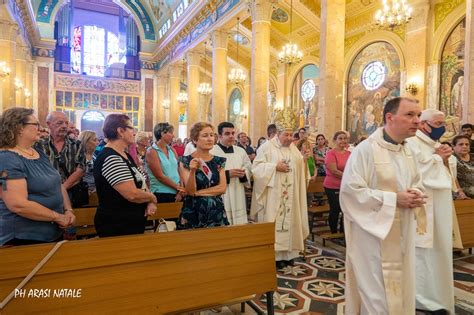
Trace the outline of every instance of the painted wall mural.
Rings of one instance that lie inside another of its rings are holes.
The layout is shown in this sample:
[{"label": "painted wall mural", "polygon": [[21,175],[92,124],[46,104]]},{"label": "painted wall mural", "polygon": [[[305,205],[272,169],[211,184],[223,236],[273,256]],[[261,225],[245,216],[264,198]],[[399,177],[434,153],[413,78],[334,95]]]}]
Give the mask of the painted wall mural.
[{"label": "painted wall mural", "polygon": [[58,3],[58,0],[42,0],[38,6],[38,10],[36,15],[36,19],[38,22],[49,23],[50,23],[52,13],[54,9]]},{"label": "painted wall mural", "polygon": [[291,97],[291,106],[296,113],[298,113],[299,118],[298,125],[299,128],[307,127],[311,130],[317,129],[317,114],[319,91],[319,80],[320,74],[319,67],[314,64],[308,64],[301,69],[293,82]]},{"label": "painted wall mural", "polygon": [[366,47],[357,55],[352,64],[348,74],[347,93],[346,128],[350,133],[350,142],[358,141],[362,136],[366,137],[375,131],[378,127],[382,125],[383,115],[383,108],[387,101],[400,95],[400,60],[398,55],[393,46],[386,42],[378,42],[370,44]]},{"label": "painted wall mural", "polygon": [[71,75],[55,73],[55,80],[54,85],[56,89],[81,90],[108,93],[116,93],[140,95],[140,82],[138,81],[120,80],[107,78],[107,79],[92,78],[85,76]]},{"label": "painted wall mural", "polygon": [[449,36],[443,49],[442,55],[440,77],[440,102],[439,109],[445,113],[447,118],[447,133],[453,135],[457,134],[462,116],[462,110],[464,102],[463,95],[464,71],[464,58],[465,36],[465,26],[466,22],[464,18],[454,29]]}]

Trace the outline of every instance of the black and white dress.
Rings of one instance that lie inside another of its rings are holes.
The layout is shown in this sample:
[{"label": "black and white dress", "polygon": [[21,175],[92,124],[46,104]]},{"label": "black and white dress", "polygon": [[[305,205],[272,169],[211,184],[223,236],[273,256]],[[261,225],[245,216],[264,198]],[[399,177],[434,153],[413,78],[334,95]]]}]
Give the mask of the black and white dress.
[{"label": "black and white dress", "polygon": [[133,203],[124,198],[118,191],[114,189],[114,186],[120,183],[133,180],[137,189],[146,190],[146,182],[144,177],[130,155],[127,154],[127,160],[112,148],[105,147],[100,153],[94,164],[94,175],[99,204],[95,217],[95,227],[99,236],[102,237],[144,233],[146,220],[145,213],[147,203]]}]

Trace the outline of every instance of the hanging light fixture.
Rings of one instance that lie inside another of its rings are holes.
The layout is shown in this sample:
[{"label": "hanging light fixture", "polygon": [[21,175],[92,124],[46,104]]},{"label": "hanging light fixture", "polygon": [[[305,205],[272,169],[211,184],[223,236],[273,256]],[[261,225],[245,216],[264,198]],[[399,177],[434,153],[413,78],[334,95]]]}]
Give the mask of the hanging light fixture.
[{"label": "hanging light fixture", "polygon": [[6,77],[10,75],[11,70],[10,69],[5,61],[1,61],[3,62],[0,62],[0,77],[1,79],[5,79]]},{"label": "hanging light fixture", "polygon": [[16,91],[18,91],[22,89],[23,89],[23,85],[22,81],[18,78],[15,78],[14,81],[14,87]]},{"label": "hanging light fixture", "polygon": [[[201,84],[200,82],[198,89],[197,88],[198,93],[204,95],[208,95],[212,92],[212,88],[210,84],[207,82],[202,82]],[[204,66],[205,74],[206,76],[207,72],[207,59],[206,46],[207,42],[205,40],[204,45],[204,60],[205,68]]]},{"label": "hanging light fixture", "polygon": [[[228,75],[228,79],[231,83],[235,84],[239,84],[245,82],[246,78],[246,75],[242,69],[237,66],[237,67],[232,68],[229,74]],[[235,37],[235,38],[237,45],[236,54],[237,52],[236,60],[238,66],[239,64],[239,47],[241,38],[240,33],[239,27],[240,25],[240,19],[238,16],[237,21],[237,33]]]},{"label": "hanging light fixture", "polygon": [[[180,91],[180,92],[177,97],[177,101],[182,104],[188,102],[188,95],[186,91]],[[183,63],[182,80],[183,85],[184,83],[184,73],[185,69],[184,62],[185,62],[183,58]],[[181,81],[180,84],[181,86]]]},{"label": "hanging light fixture", "polygon": [[303,56],[303,54],[299,49],[297,45],[291,41],[292,35],[292,26],[293,20],[292,16],[293,10],[293,0],[291,0],[290,5],[290,42],[284,45],[278,55],[279,62],[284,63],[289,65],[298,63],[302,60]]},{"label": "hanging light fixture", "polygon": [[376,25],[382,28],[393,30],[398,27],[409,22],[412,17],[412,8],[408,5],[406,0],[392,0],[392,5],[390,6],[387,0],[383,0],[383,9],[377,10],[375,17]]}]

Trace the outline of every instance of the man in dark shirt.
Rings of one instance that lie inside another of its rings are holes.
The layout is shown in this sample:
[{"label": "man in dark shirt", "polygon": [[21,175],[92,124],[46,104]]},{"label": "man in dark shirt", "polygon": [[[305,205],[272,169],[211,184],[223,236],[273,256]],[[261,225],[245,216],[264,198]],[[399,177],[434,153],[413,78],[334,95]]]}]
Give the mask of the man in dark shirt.
[{"label": "man in dark shirt", "polygon": [[470,140],[470,153],[474,153],[474,141],[472,138],[472,136],[474,129],[473,125],[469,123],[467,123],[461,126],[461,134],[463,134],[467,136]]},{"label": "man in dark shirt", "polygon": [[244,149],[249,157],[252,162],[256,156],[255,151],[249,144],[249,140],[245,132],[240,132],[238,135],[238,146]]}]

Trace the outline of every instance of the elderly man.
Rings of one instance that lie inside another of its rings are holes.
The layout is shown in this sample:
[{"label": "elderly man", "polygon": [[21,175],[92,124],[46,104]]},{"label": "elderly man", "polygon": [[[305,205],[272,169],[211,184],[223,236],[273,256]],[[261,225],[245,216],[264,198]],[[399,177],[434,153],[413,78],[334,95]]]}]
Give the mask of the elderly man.
[{"label": "elderly man", "polygon": [[226,158],[226,163],[225,168],[227,187],[226,192],[223,196],[225,208],[228,220],[231,225],[242,224],[248,223],[245,193],[245,187],[250,187],[251,171],[251,162],[244,149],[234,145],[235,141],[235,132],[234,125],[229,122],[223,122],[218,125],[218,142],[210,152],[211,154]]},{"label": "elderly man", "polygon": [[424,196],[422,192],[422,183],[412,151],[405,143],[405,139],[415,135],[419,125],[420,106],[416,100],[398,97],[391,100],[386,104],[383,113],[384,127],[378,129],[366,140],[361,143],[353,150],[344,170],[340,193],[340,203],[343,211],[346,240],[346,314],[374,314],[403,315],[415,314],[415,211],[421,217],[423,213]]},{"label": "elderly man", "polygon": [[299,256],[300,252],[304,250],[304,241],[309,232],[307,213],[307,205],[306,188],[309,181],[309,172],[306,161],[308,156],[303,157],[296,147],[292,142],[292,136],[296,122],[296,116],[289,108],[278,113],[276,118],[278,131],[277,136],[261,146],[253,163],[252,170],[254,181],[254,185],[251,210],[251,215],[256,215],[258,221],[275,222],[276,234],[275,246],[277,266],[280,269],[293,264],[293,259]]},{"label": "elderly man", "polygon": [[421,123],[415,137],[409,139],[408,143],[411,147],[417,160],[427,198],[427,203],[425,207],[427,215],[427,233],[417,233],[416,238],[416,297],[417,309],[432,311],[447,311],[454,315],[454,301],[452,247],[452,223],[453,210],[452,193],[455,183],[451,172],[456,168],[456,160],[449,145],[442,144],[438,141],[445,132],[445,113],[435,109],[425,109],[420,116]]},{"label": "elderly man", "polygon": [[238,142],[238,146],[244,149],[246,152],[251,161],[252,161],[255,159],[256,153],[255,155],[255,151],[252,147],[249,142],[249,138],[248,138],[246,133],[244,132],[240,132],[237,137]]},{"label": "elderly man", "polygon": [[74,186],[81,182],[85,168],[85,153],[81,142],[67,137],[68,129],[68,119],[63,112],[51,112],[46,119],[50,134],[49,138],[41,140],[37,143],[37,148],[41,149],[49,158],[54,168],[56,168],[61,176],[62,181],[65,188],[69,193],[73,206],[81,206],[81,204],[77,204],[78,196],[74,196],[71,191]]}]

